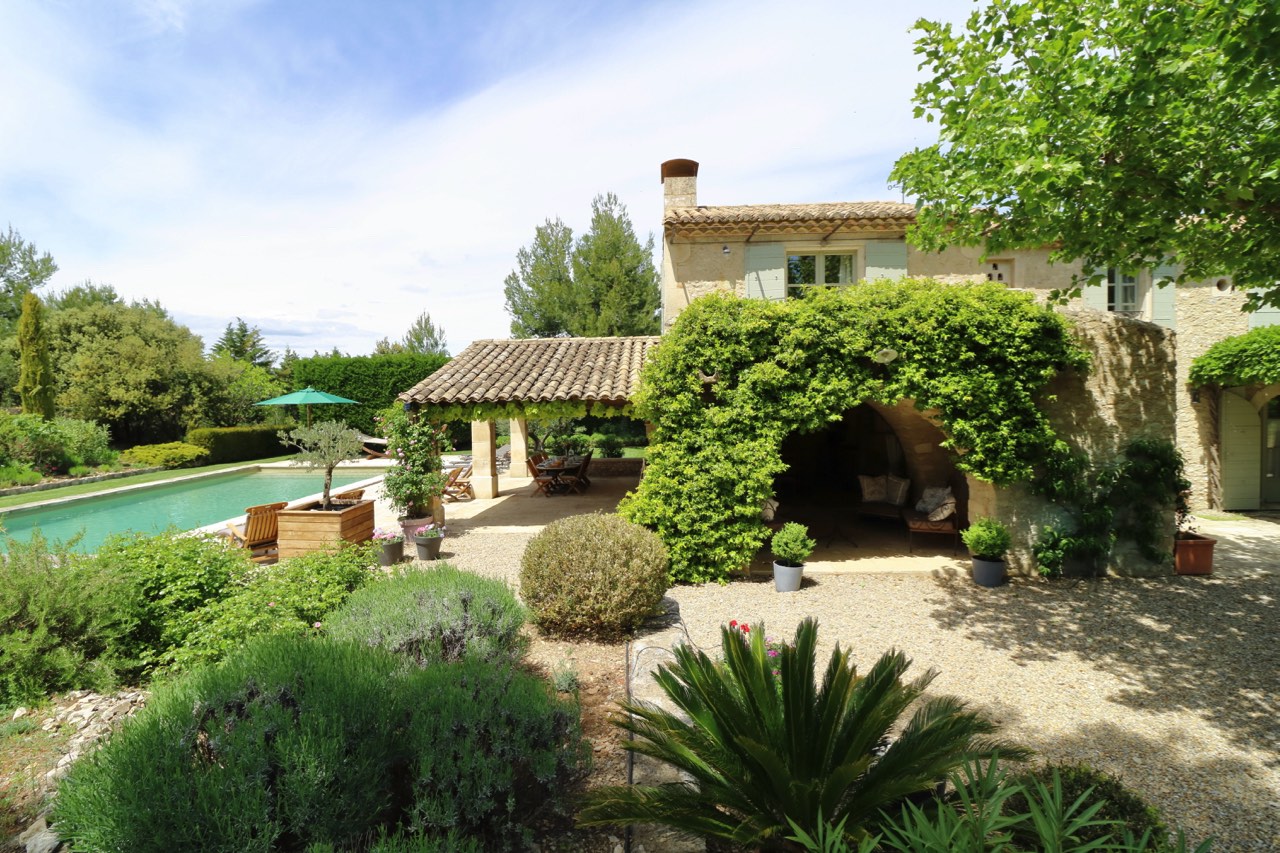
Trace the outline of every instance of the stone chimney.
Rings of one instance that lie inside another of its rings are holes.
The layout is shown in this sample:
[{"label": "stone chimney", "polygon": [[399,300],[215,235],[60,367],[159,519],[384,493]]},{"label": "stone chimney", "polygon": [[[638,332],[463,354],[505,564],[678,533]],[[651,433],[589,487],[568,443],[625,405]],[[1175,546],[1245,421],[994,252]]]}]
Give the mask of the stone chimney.
[{"label": "stone chimney", "polygon": [[699,165],[696,161],[685,159],[674,159],[661,163],[661,177],[664,188],[664,210],[679,207],[697,207],[696,185]]}]

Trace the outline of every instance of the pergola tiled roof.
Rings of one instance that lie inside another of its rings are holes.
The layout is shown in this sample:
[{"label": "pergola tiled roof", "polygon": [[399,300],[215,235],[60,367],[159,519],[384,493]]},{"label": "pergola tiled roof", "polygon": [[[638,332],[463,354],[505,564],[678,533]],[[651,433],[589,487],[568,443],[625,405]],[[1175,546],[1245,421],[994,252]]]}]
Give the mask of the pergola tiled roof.
[{"label": "pergola tiled roof", "polygon": [[681,207],[668,208],[664,216],[664,229],[682,236],[722,236],[746,234],[784,234],[831,233],[837,230],[901,231],[915,221],[915,207],[910,204],[880,201],[827,203]]},{"label": "pergola tiled roof", "polygon": [[399,400],[426,405],[576,401],[621,405],[629,401],[646,354],[660,339],[655,336],[630,337],[562,338],[475,341],[443,367],[399,396]]}]

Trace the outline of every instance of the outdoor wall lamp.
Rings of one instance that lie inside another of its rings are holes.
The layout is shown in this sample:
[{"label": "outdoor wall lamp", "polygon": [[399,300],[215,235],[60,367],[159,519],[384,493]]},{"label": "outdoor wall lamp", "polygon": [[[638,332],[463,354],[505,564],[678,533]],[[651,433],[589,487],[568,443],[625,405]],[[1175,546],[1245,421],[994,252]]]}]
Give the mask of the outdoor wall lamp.
[{"label": "outdoor wall lamp", "polygon": [[731,252],[729,247],[727,244],[722,246],[722,254],[726,256],[730,255]]},{"label": "outdoor wall lamp", "polygon": [[1200,392],[1198,388],[1191,390],[1191,395],[1190,397],[1191,403],[1196,404],[1200,402]]},{"label": "outdoor wall lamp", "polygon": [[880,364],[887,364],[895,360],[900,355],[897,351],[891,348],[883,348],[874,354],[873,360]]}]

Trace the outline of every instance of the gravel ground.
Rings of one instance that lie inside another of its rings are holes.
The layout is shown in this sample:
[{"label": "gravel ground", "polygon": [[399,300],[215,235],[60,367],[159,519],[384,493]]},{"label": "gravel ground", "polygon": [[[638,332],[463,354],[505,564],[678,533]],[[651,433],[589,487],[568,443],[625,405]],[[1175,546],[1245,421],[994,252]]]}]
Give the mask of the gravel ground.
[{"label": "gravel ground", "polygon": [[[1202,532],[1219,535],[1218,571],[1213,578],[1112,579],[1078,582],[1015,581],[996,590],[977,587],[939,561],[933,573],[876,574],[873,559],[850,562],[850,574],[810,574],[800,593],[778,594],[764,578],[671,590],[692,641],[706,649],[718,646],[720,626],[732,619],[767,623],[770,635],[787,636],[804,617],[818,618],[823,655],[838,641],[865,666],[890,647],[902,648],[914,661],[913,671],[939,670],[931,692],[956,694],[999,720],[1006,736],[1032,747],[1045,759],[1084,762],[1117,775],[1163,810],[1170,822],[1196,840],[1214,835],[1216,851],[1280,851],[1280,659],[1275,608],[1280,598],[1280,524],[1265,520],[1202,524]],[[584,497],[546,499],[521,492],[503,500],[450,506],[450,533],[443,556],[460,567],[517,582],[522,547],[549,518],[610,507],[624,489],[602,480]]]}]

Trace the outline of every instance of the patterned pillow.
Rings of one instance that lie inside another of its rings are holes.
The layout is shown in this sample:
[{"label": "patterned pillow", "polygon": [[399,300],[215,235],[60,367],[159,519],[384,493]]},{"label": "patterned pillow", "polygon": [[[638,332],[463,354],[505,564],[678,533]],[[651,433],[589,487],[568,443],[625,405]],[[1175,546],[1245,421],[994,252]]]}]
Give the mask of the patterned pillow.
[{"label": "patterned pillow", "polygon": [[910,480],[892,475],[886,476],[886,502],[895,506],[901,506],[905,504],[908,497],[910,485]]},{"label": "patterned pillow", "polygon": [[886,502],[886,476],[882,475],[873,477],[865,475],[859,475],[863,503]]},{"label": "patterned pillow", "polygon": [[928,518],[929,521],[941,521],[953,515],[956,509],[956,503],[954,498],[949,498],[929,513]]},{"label": "patterned pillow", "polygon": [[951,488],[948,485],[943,487],[926,487],[920,500],[916,505],[915,509],[920,512],[930,513],[941,505],[947,500],[952,498]]}]

